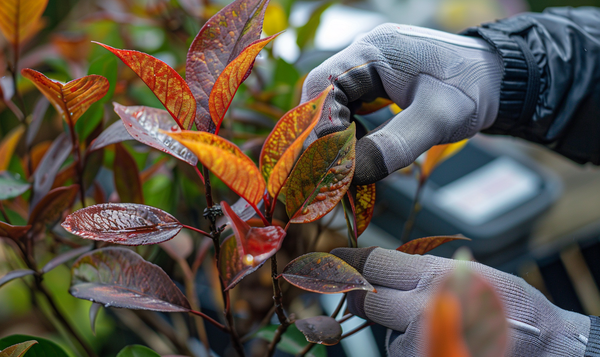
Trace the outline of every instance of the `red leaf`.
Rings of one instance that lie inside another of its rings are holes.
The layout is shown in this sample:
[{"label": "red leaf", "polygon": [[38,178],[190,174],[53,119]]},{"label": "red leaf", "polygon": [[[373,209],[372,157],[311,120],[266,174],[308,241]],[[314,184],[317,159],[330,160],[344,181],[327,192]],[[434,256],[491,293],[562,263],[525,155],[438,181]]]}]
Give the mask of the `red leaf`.
[{"label": "red leaf", "polygon": [[7,223],[0,221],[0,237],[4,237],[12,239],[16,241],[23,237],[31,227],[31,225],[23,226],[19,226],[11,225]]},{"label": "red leaf", "polygon": [[130,50],[120,50],[97,42],[93,42],[102,46],[117,56],[136,73],[153,92],[171,115],[183,129],[191,129],[195,117],[196,105],[192,94],[188,86],[181,76],[172,68],[162,61],[142,52]]},{"label": "red leaf", "polygon": [[209,103],[209,107],[210,115],[216,127],[215,133],[218,133],[222,121],[239,87],[247,77],[254,63],[256,57],[267,44],[280,34],[277,34],[254,42],[244,49],[242,53],[231,62],[227,66],[221,73],[214,85],[210,94]]},{"label": "red leaf", "polygon": [[115,156],[113,164],[114,179],[116,189],[122,202],[143,204],[144,202],[142,188],[139,172],[136,162],[126,149],[125,150],[121,144],[116,144]]},{"label": "red leaf", "polygon": [[83,238],[126,245],[145,245],[161,243],[174,237],[181,230],[182,226],[176,218],[166,212],[154,207],[139,204],[125,203],[120,204],[110,203],[108,204],[99,204],[81,209],[67,216],[62,226],[68,231]]},{"label": "red leaf", "polygon": [[445,243],[456,240],[466,240],[470,241],[470,239],[460,235],[454,236],[436,236],[420,238],[412,240],[400,246],[397,250],[408,254],[417,254],[422,255]]},{"label": "red leaf", "polygon": [[61,187],[51,190],[34,208],[29,217],[28,225],[32,225],[32,231],[37,232],[43,230],[45,225],[48,224],[53,223],[59,219],[65,210],[69,209],[72,205],[79,189],[79,185],[72,185],[67,187]]},{"label": "red leaf", "polygon": [[259,39],[261,32],[264,14],[269,0],[237,0],[222,9],[205,23],[192,43],[187,55],[186,68],[186,78],[197,104],[196,111],[196,126],[198,130],[214,133],[215,126],[209,115],[209,98],[214,84],[225,67],[235,58],[251,43]]},{"label": "red leaf", "polygon": [[235,237],[230,237],[222,244],[221,255],[219,259],[221,274],[226,284],[226,290],[232,288],[244,277],[259,268],[264,262],[278,251],[286,234],[285,230],[278,226],[258,227],[252,227],[242,220],[236,214],[225,201],[220,203],[224,213],[230,221],[234,231]]}]

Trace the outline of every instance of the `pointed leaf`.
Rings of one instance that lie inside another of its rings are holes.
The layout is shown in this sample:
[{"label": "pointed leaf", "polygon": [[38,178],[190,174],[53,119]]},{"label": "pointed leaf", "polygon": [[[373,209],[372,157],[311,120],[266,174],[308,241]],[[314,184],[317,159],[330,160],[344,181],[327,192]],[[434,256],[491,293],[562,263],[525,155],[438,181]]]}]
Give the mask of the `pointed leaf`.
[{"label": "pointed leaf", "polygon": [[370,114],[386,107],[390,105],[394,104],[394,102],[387,98],[378,97],[374,101],[370,102],[363,102],[360,107],[356,110],[356,114],[361,115],[365,115]]},{"label": "pointed leaf", "polygon": [[338,257],[328,253],[318,252],[313,252],[301,256],[291,261],[284,269],[281,275],[288,282],[295,286],[305,290],[325,294],[340,293],[355,290],[363,290],[375,292],[373,286],[354,268]]},{"label": "pointed leaf", "polygon": [[0,357],[22,357],[33,345],[38,343],[38,342],[34,340],[32,341],[28,341],[24,342],[8,347],[0,352]]},{"label": "pointed leaf", "polygon": [[43,230],[46,225],[55,223],[67,209],[71,207],[75,199],[79,189],[79,185],[73,185],[66,187],[61,187],[51,190],[35,207],[31,213],[27,224],[32,225],[32,231],[37,232]]},{"label": "pointed leaf", "polygon": [[1,287],[5,284],[15,279],[20,278],[26,276],[35,274],[35,271],[28,269],[21,269],[17,270],[14,270],[8,273],[1,278],[0,279],[0,287]]},{"label": "pointed leaf", "polygon": [[470,241],[470,239],[460,235],[454,236],[436,236],[420,238],[412,240],[400,246],[397,250],[409,254],[417,254],[422,255],[445,243],[456,240],[463,240]]},{"label": "pointed leaf", "polygon": [[[292,355],[297,355],[305,348],[308,343],[303,335],[294,324],[291,324],[281,338],[281,341],[276,346],[277,349]],[[256,333],[256,337],[263,339],[270,342],[274,339],[278,325],[270,325],[261,329]],[[315,345],[305,356],[313,357],[327,357],[327,352],[325,346],[319,345]]]},{"label": "pointed leaf", "polygon": [[13,46],[17,46],[32,35],[35,31],[39,29],[37,26],[49,0],[2,0],[2,5],[0,8],[0,30],[4,36]]},{"label": "pointed leaf", "polygon": [[176,158],[188,163],[193,166],[197,165],[198,158],[181,144],[167,135],[162,131],[179,131],[177,124],[166,111],[149,107],[141,106],[123,106],[117,103],[113,103],[115,111],[121,118],[125,128],[134,139],[142,143],[167,153]]},{"label": "pointed leaf", "polygon": [[103,305],[97,303],[93,303],[90,307],[89,313],[90,325],[91,330],[94,335],[96,334],[95,325],[96,320],[100,309]]},{"label": "pointed leaf", "polygon": [[209,111],[217,132],[218,132],[223,119],[240,85],[245,81],[253,67],[255,59],[262,49],[278,35],[278,34],[256,41],[243,50],[241,54],[228,64],[217,79],[210,94],[209,103]]},{"label": "pointed leaf", "polygon": [[7,171],[3,171],[5,172],[0,172],[0,200],[4,200],[11,199],[17,197],[21,195],[28,190],[32,186],[27,182],[22,180],[19,176]]},{"label": "pointed leaf", "polygon": [[261,32],[264,15],[269,0],[236,0],[222,9],[205,23],[192,43],[187,54],[186,67],[186,78],[197,104],[196,111],[196,126],[198,130],[215,133],[215,126],[209,115],[209,98],[214,84],[225,67],[234,59],[251,43],[259,39]]},{"label": "pointed leaf", "polygon": [[278,122],[264,143],[259,160],[261,173],[268,183],[267,187],[270,195],[275,198],[281,189],[293,167],[296,160],[300,154],[304,142],[321,117],[322,110],[325,99],[333,87],[330,86],[314,99],[298,106],[286,113]]},{"label": "pointed leaf", "polygon": [[[242,221],[247,221],[256,215],[256,211],[254,209],[251,204],[249,204],[244,198],[239,198],[232,206],[231,204],[231,209],[239,216]],[[229,222],[226,216],[219,216],[216,223],[218,227],[228,224]],[[263,203],[262,199],[256,206],[260,209]]]},{"label": "pointed leaf", "polygon": [[31,121],[27,130],[26,139],[26,144],[29,148],[32,144],[38,132],[45,115],[50,103],[45,97],[41,97],[36,103],[33,110],[31,117]]},{"label": "pointed leaf", "polygon": [[74,126],[77,121],[93,103],[101,99],[107,92],[109,88],[109,82],[105,77],[97,75],[89,75],[69,82],[65,84],[50,79],[41,73],[25,67],[21,72],[23,76],[33,82],[40,92],[52,103],[56,110],[68,124]]},{"label": "pointed leaf", "polygon": [[266,184],[258,169],[252,160],[242,153],[240,149],[234,144],[216,135],[205,132],[182,131],[175,133],[167,133],[173,138],[178,141],[192,151],[204,165],[220,179],[231,189],[250,203],[255,205],[262,199],[265,189]]},{"label": "pointed leaf", "polygon": [[269,258],[275,254],[281,247],[282,242],[286,234],[285,230],[278,226],[258,227],[252,227],[245,222],[239,217],[235,213],[227,203],[223,201],[221,205],[223,212],[227,217],[231,223],[234,231],[234,236],[230,237],[223,242],[219,260],[221,275],[226,285],[226,290],[230,289],[236,285],[242,278],[256,270]]},{"label": "pointed leaf", "polygon": [[508,338],[508,323],[499,297],[492,286],[482,277],[465,265],[461,265],[441,284],[441,288],[436,295],[432,298],[431,307],[427,309],[425,316],[425,333],[428,350],[427,356],[431,357],[446,356],[458,356],[499,357],[505,355]]},{"label": "pointed leaf", "polygon": [[88,150],[91,152],[92,151],[98,150],[112,144],[118,143],[129,140],[135,140],[129,133],[126,129],[124,123],[120,120],[112,124],[101,133],[91,144]]},{"label": "pointed leaf", "polygon": [[97,42],[96,43],[110,51],[118,57],[138,75],[142,80],[152,91],[167,110],[182,128],[187,129],[191,128],[194,120],[196,108],[196,104],[192,94],[188,86],[181,76],[172,68],[161,60],[141,52],[130,50],[120,50]]},{"label": "pointed leaf", "polygon": [[58,266],[69,261],[70,260],[75,258],[93,249],[93,245],[84,246],[79,248],[70,250],[64,253],[58,255],[45,264],[41,271],[42,273],[46,273],[52,270]]},{"label": "pointed leaf", "polygon": [[160,355],[151,349],[147,347],[140,345],[131,345],[124,348],[118,353],[116,357],[160,357]]},{"label": "pointed leaf", "polygon": [[329,346],[337,344],[341,340],[342,332],[342,327],[335,319],[329,316],[316,316],[300,320],[296,320],[295,323],[296,327],[304,334],[308,342],[321,344]]},{"label": "pointed leaf", "polygon": [[91,206],[78,210],[67,217],[61,225],[69,232],[86,239],[102,241],[125,245],[147,245],[160,243],[172,238],[181,230],[182,226],[176,218],[164,211],[153,207],[140,204],[122,203],[110,203]]},{"label": "pointed leaf", "polygon": [[62,165],[69,155],[72,150],[72,144],[68,137],[65,133],[61,133],[54,141],[51,146],[45,154],[37,168],[33,176],[34,183],[33,186],[33,196],[31,204],[31,207],[35,207],[40,200],[49,192],[52,187],[58,172]]},{"label": "pointed leaf", "polygon": [[190,312],[190,304],[183,294],[160,267],[144,260],[141,256],[125,248],[110,247],[96,250],[79,258],[72,267],[72,279],[70,293],[75,297],[102,304],[106,307],[112,307],[168,312]]},{"label": "pointed leaf", "polygon": [[7,169],[16,147],[21,137],[25,131],[25,126],[19,125],[13,129],[8,133],[6,135],[0,143],[0,171],[3,171]]},{"label": "pointed leaf", "polygon": [[16,226],[0,221],[0,237],[6,237],[12,239],[16,241],[23,237],[31,227],[30,225],[24,226]]},{"label": "pointed leaf", "polygon": [[286,184],[287,189],[285,195],[287,212],[291,223],[302,223],[311,222],[322,217],[332,210],[341,199],[348,189],[353,177],[355,166],[355,126],[353,122],[346,130],[327,135],[313,142],[302,155],[296,164]]},{"label": "pointed leaf", "polygon": [[376,191],[376,187],[374,183],[367,185],[360,185],[356,186],[356,199],[354,200],[356,212],[357,235],[360,236],[365,230],[368,226],[372,218],[375,205]]},{"label": "pointed leaf", "polygon": [[142,186],[136,162],[126,149],[125,150],[121,144],[116,144],[115,157],[113,163],[113,167],[115,186],[121,200],[121,202],[142,204],[144,203],[142,190]]},{"label": "pointed leaf", "polygon": [[431,174],[436,167],[445,160],[453,155],[462,149],[467,143],[468,139],[466,139],[455,143],[439,145],[434,146],[427,151],[426,157],[424,162],[421,166],[421,180],[426,180]]},{"label": "pointed leaf", "polygon": [[32,340],[38,343],[33,345],[25,355],[25,357],[70,357],[58,345],[51,341],[36,336],[20,335],[11,335],[0,339],[0,350],[5,349],[10,346],[20,343],[32,341]]}]

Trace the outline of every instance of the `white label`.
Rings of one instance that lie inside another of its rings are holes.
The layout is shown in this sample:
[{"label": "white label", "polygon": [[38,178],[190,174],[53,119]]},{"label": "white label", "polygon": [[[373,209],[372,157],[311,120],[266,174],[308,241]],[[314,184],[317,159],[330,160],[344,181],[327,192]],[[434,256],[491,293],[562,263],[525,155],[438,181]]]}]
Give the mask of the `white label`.
[{"label": "white label", "polygon": [[433,203],[442,208],[463,221],[471,225],[480,225],[485,223],[526,201],[537,194],[540,189],[541,180],[539,176],[508,157],[500,157],[459,179],[437,190],[433,197]]}]

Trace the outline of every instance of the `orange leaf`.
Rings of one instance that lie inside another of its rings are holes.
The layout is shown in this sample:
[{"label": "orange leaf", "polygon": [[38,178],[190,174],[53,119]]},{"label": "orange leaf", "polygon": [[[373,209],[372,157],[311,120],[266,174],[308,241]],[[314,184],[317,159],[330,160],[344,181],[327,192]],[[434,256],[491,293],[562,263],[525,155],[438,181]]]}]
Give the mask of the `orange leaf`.
[{"label": "orange leaf", "polygon": [[196,103],[192,94],[187,84],[181,76],[172,68],[162,61],[152,56],[141,52],[130,50],[120,50],[97,42],[96,43],[110,51],[118,57],[137,74],[148,87],[149,87],[171,115],[183,129],[190,129],[194,121],[196,109]]},{"label": "orange leaf", "polygon": [[304,142],[321,117],[324,100],[327,96],[333,87],[330,86],[317,97],[292,109],[281,118],[264,143],[259,160],[261,173],[268,183],[268,191],[272,197],[276,197],[284,184],[296,160],[300,154]]},{"label": "orange leaf", "polygon": [[460,235],[456,235],[454,236],[436,236],[420,238],[412,240],[400,246],[397,250],[408,254],[417,254],[422,255],[445,243],[456,240],[466,240],[470,241],[470,239]]},{"label": "orange leaf", "polygon": [[434,146],[427,151],[426,157],[421,169],[421,180],[426,180],[431,174],[435,168],[442,162],[457,152],[461,149],[466,145],[468,139],[466,139],[455,143],[439,145]]},{"label": "orange leaf", "polygon": [[427,329],[424,334],[432,343],[426,344],[427,350],[426,357],[469,357],[471,356],[462,334],[462,319],[461,315],[462,311],[458,298],[453,294],[446,291],[441,291],[434,299],[430,306],[426,311]]},{"label": "orange leaf", "polygon": [[2,6],[0,6],[0,30],[6,38],[13,46],[17,46],[32,35],[39,29],[40,19],[47,5],[48,0],[2,0]]},{"label": "orange leaf", "polygon": [[261,200],[264,193],[266,184],[258,169],[251,159],[244,154],[236,145],[214,134],[203,132],[184,131],[180,132],[165,132],[185,146],[195,154],[202,163],[206,167],[218,177],[230,188],[240,196],[250,203],[255,205]]},{"label": "orange leaf", "polygon": [[256,41],[252,43],[240,53],[241,54],[228,64],[217,79],[214,85],[209,98],[209,109],[211,117],[216,127],[216,133],[218,133],[223,118],[232,101],[235,94],[240,86],[248,76],[253,66],[256,57],[267,44],[280,34],[278,34]]},{"label": "orange leaf", "polygon": [[7,169],[15,149],[19,141],[25,130],[25,127],[20,125],[9,132],[4,139],[0,143],[0,171],[3,171]]},{"label": "orange leaf", "polygon": [[354,200],[356,212],[355,213],[356,219],[357,233],[357,237],[361,235],[368,226],[372,218],[375,204],[376,192],[376,187],[374,183],[367,185],[360,185],[356,187],[356,199]]},{"label": "orange leaf", "polygon": [[57,111],[67,122],[70,126],[74,126],[77,121],[91,105],[102,98],[107,92],[109,88],[109,82],[105,77],[98,75],[89,75],[69,82],[65,84],[50,79],[41,73],[25,67],[21,72],[24,77],[32,81],[35,85],[53,105]]},{"label": "orange leaf", "polygon": [[360,107],[356,110],[356,114],[361,115],[366,115],[375,112],[388,106],[395,103],[389,99],[378,97],[374,101],[370,102],[363,102]]}]

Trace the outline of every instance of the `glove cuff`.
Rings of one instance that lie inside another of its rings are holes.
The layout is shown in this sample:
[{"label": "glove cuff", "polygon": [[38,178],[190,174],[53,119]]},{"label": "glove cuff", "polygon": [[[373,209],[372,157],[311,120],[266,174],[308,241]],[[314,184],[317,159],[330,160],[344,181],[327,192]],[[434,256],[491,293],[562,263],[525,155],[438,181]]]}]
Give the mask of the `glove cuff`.
[{"label": "glove cuff", "polygon": [[600,356],[600,318],[595,316],[590,316],[590,331],[586,348],[584,356],[587,357],[596,357]]},{"label": "glove cuff", "polygon": [[522,37],[517,34],[521,29],[508,28],[500,23],[483,24],[482,27],[473,27],[463,31],[463,35],[480,37],[487,41],[500,55],[503,61],[504,72],[500,92],[500,101],[498,115],[492,126],[481,132],[492,134],[513,134],[516,128],[527,122],[533,115],[538,99],[540,84],[540,75],[537,64],[533,55]]}]

